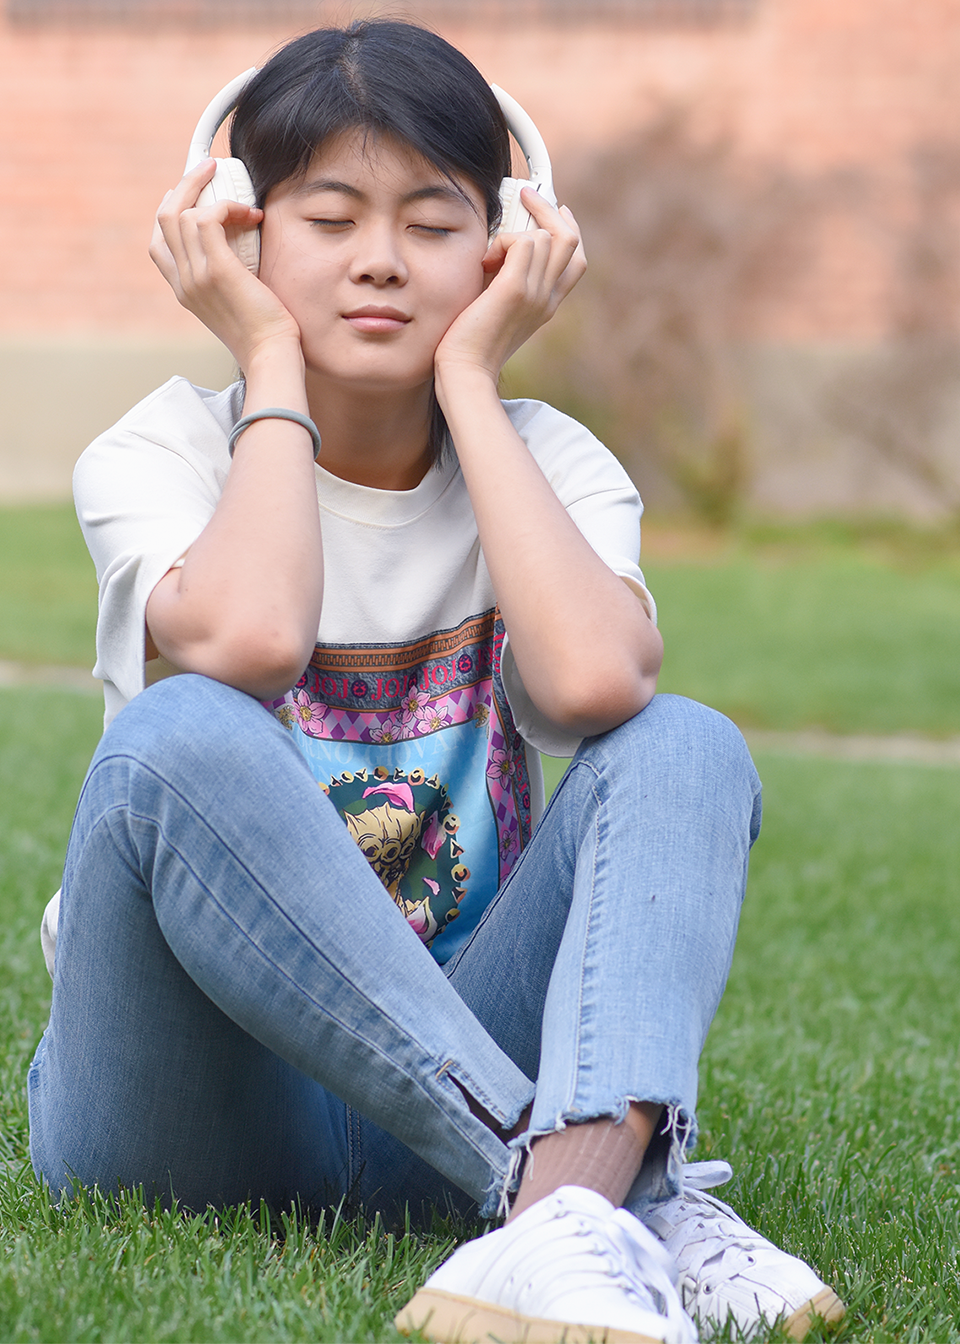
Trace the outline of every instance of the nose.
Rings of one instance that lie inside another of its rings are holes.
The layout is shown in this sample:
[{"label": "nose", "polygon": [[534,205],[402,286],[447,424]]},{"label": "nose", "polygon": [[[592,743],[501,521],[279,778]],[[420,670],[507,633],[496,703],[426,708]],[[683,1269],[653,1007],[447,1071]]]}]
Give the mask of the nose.
[{"label": "nose", "polygon": [[407,283],[408,269],[403,255],[402,240],[398,233],[396,226],[385,220],[372,220],[356,231],[356,245],[350,277],[357,283],[371,284],[377,287],[397,287]]}]

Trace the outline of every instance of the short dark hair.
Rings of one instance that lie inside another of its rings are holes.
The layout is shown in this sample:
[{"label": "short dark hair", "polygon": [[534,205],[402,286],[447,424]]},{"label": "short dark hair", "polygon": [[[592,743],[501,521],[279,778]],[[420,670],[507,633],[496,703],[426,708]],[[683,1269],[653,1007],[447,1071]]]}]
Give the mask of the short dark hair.
[{"label": "short dark hair", "polygon": [[372,19],[355,22],[346,27],[318,29],[286,44],[253,78],[238,100],[231,131],[231,153],[245,163],[261,207],[272,188],[303,175],[317,149],[333,136],[357,128],[374,137],[386,135],[407,144],[450,178],[465,178],[478,189],[486,205],[488,229],[494,230],[500,219],[499,182],[510,173],[510,141],[505,119],[492,91],[472,62],[440,36],[418,25],[401,21]]},{"label": "short dark hair", "polygon": [[[476,187],[485,203],[488,229],[492,233],[501,220],[500,183],[511,171],[510,140],[505,118],[493,93],[475,66],[456,48],[428,29],[402,21],[369,19],[355,22],[346,27],[318,29],[288,43],[259,71],[242,92],[234,114],[230,138],[231,153],[245,164],[261,208],[272,188],[305,174],[316,151],[333,136],[356,129],[372,136],[390,136],[411,147],[455,183],[464,178]],[[434,460],[439,462],[449,438],[445,419],[433,394],[428,441]]]}]

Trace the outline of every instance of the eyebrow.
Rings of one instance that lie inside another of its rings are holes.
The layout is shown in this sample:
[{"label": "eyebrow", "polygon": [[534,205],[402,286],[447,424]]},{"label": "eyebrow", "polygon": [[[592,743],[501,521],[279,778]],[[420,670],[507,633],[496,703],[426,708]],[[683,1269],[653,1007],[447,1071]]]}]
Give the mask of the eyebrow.
[{"label": "eyebrow", "polygon": [[[453,187],[436,184],[417,189],[404,195],[401,199],[401,204],[411,204],[429,200],[442,200],[472,207],[468,197]],[[299,197],[327,192],[341,194],[356,200],[364,200],[365,194],[353,185],[332,179],[314,179],[302,183],[295,189],[294,194]]]}]

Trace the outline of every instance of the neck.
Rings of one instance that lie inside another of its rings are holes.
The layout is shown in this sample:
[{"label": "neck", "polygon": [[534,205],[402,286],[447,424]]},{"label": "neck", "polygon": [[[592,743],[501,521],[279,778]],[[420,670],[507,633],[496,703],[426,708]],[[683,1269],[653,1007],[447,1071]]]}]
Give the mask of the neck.
[{"label": "neck", "polygon": [[430,383],[401,393],[375,393],[349,391],[314,378],[307,374],[307,391],[311,414],[321,433],[322,447],[319,461],[324,469],[345,480],[361,485],[387,490],[410,490],[418,485],[432,465],[429,437],[432,399]]}]

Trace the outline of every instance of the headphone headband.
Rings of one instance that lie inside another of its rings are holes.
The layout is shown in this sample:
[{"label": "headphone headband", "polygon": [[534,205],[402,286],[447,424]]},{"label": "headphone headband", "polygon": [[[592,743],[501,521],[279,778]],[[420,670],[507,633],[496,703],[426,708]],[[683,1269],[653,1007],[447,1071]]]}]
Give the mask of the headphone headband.
[{"label": "headphone headband", "polygon": [[234,109],[242,91],[257,72],[257,67],[252,67],[233,79],[218,92],[203,111],[191,138],[184,173],[188,172],[209,156],[216,132]]},{"label": "headphone headband", "polygon": [[[553,204],[551,164],[545,144],[534,122],[517,101],[496,85],[491,83],[490,87],[502,110],[509,129],[527,160],[531,186],[536,188]],[[203,112],[193,133],[184,172],[188,172],[209,155],[216,132],[234,109],[242,91],[257,72],[257,67],[252,67],[236,77],[215,95]]]}]

